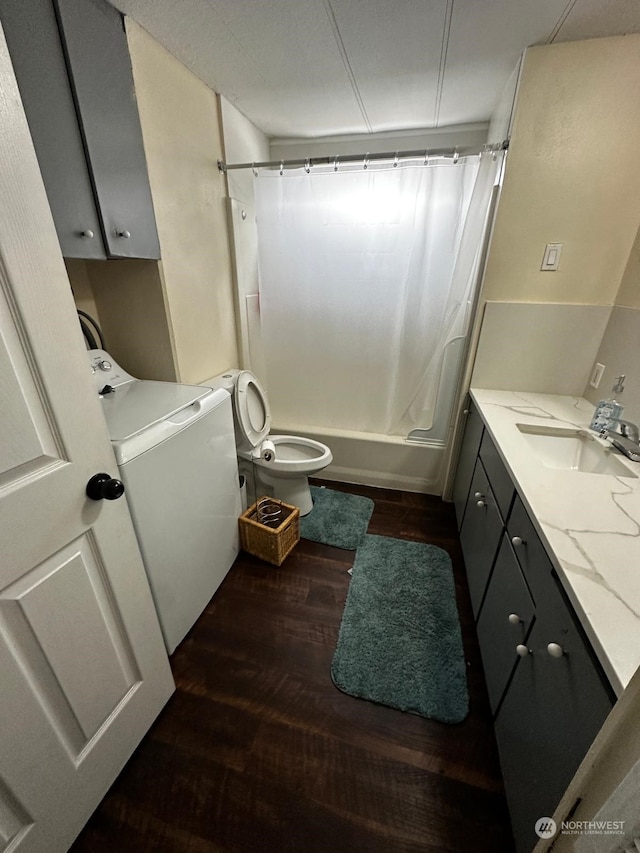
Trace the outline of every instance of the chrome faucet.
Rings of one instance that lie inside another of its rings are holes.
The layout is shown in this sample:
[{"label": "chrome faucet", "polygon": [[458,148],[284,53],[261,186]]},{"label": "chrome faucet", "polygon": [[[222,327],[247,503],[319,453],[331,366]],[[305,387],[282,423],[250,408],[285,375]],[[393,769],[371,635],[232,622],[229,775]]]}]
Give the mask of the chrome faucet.
[{"label": "chrome faucet", "polygon": [[640,437],[638,425],[628,421],[614,418],[609,421],[615,428],[606,428],[602,430],[601,435],[611,440],[611,444],[627,457],[633,461],[640,462]]},{"label": "chrome faucet", "polygon": [[621,435],[630,440],[636,444],[640,444],[639,426],[634,423],[620,419],[612,419],[611,422],[619,425]]}]

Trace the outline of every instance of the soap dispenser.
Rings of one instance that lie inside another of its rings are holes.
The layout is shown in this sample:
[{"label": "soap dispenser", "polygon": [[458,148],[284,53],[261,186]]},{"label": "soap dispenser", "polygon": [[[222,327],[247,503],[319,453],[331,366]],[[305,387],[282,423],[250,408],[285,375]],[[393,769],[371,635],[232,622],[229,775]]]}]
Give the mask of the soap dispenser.
[{"label": "soap dispenser", "polygon": [[611,395],[606,400],[602,400],[597,403],[590,426],[591,429],[599,432],[613,428],[612,421],[621,418],[624,406],[618,399],[624,390],[625,375],[619,375],[615,380]]}]

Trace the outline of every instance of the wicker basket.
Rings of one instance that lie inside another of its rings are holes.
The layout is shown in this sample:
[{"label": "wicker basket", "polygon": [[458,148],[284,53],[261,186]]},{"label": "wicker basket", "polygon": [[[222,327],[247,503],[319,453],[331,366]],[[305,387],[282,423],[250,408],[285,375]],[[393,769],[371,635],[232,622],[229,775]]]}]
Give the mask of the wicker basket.
[{"label": "wicker basket", "polygon": [[270,504],[277,504],[282,511],[275,527],[262,523],[258,519],[258,506],[265,498],[261,497],[240,516],[239,523],[241,546],[243,550],[276,566],[280,566],[296,545],[300,538],[299,509],[274,498],[266,498]]}]

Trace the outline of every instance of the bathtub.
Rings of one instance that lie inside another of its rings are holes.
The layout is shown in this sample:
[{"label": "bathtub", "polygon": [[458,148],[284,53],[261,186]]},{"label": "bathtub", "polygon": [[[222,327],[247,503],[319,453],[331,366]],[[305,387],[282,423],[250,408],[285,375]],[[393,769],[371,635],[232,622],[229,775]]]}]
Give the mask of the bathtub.
[{"label": "bathtub", "polygon": [[431,429],[414,429],[407,438],[395,436],[297,424],[272,425],[271,434],[286,433],[306,436],[330,446],[334,461],[319,474],[323,479],[437,495],[442,495],[448,461],[448,446],[452,433],[452,416],[458,392],[461,368],[464,359],[466,338],[459,336],[449,341],[445,349],[439,381],[434,420]]},{"label": "bathtub", "polygon": [[285,428],[272,427],[271,434],[286,433],[306,436],[322,442],[330,447],[333,455],[333,462],[318,475],[323,479],[438,495],[442,493],[447,447],[443,444],[434,444],[412,441],[405,438],[344,430],[324,428],[320,430],[299,425],[289,425]]}]

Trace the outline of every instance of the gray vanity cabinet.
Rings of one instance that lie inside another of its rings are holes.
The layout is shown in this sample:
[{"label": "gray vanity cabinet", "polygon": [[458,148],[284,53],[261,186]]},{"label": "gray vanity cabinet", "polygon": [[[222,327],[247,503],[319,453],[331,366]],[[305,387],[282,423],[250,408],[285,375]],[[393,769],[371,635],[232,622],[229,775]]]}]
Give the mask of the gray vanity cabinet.
[{"label": "gray vanity cabinet", "polygon": [[533,625],[535,614],[535,605],[507,533],[503,537],[477,625],[477,629],[490,704],[493,712],[497,711],[511,676],[519,659],[516,648],[525,644]]},{"label": "gray vanity cabinet", "polygon": [[0,0],[0,15],[63,255],[80,258],[160,258],[160,253],[123,18],[106,0]]},{"label": "gray vanity cabinet", "polygon": [[484,424],[475,406],[470,402],[464,412],[466,419],[464,432],[453,489],[453,500],[457,519],[458,529],[462,526],[471,482],[484,430]]},{"label": "gray vanity cabinet", "polygon": [[[474,444],[478,436],[480,440],[477,458],[464,512],[460,533],[473,611],[477,618],[500,541],[501,536],[515,489],[488,433],[485,429],[480,434],[477,430],[472,439]],[[462,451],[468,451],[467,436]]]},{"label": "gray vanity cabinet", "polygon": [[503,528],[503,520],[480,457],[478,457],[475,468],[460,534],[460,538],[464,555],[467,578],[474,617],[478,615]]},{"label": "gray vanity cabinet", "polygon": [[549,574],[550,585],[543,601],[538,602],[535,621],[526,644],[530,651],[526,657],[520,658],[495,720],[495,729],[507,798],[517,850],[521,853],[530,853],[538,839],[534,831],[535,820],[551,815],[613,705],[612,694],[558,586],[559,581]]},{"label": "gray vanity cabinet", "polygon": [[478,453],[464,511],[460,535],[490,703],[495,716],[495,729],[506,792],[518,853],[530,853],[538,840],[533,828],[537,818],[552,815],[562,795],[616,699],[570,605],[543,544],[485,426],[480,438]]}]

